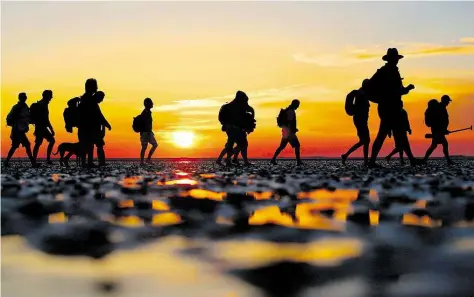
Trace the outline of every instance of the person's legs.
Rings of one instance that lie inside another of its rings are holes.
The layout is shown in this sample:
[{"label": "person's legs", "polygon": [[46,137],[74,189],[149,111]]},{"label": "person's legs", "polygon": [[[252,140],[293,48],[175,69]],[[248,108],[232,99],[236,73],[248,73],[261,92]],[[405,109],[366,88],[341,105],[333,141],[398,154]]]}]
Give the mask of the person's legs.
[{"label": "person's legs", "polygon": [[224,147],[218,157],[216,161],[216,163],[220,164],[222,160],[227,153],[227,150],[225,146]]},{"label": "person's legs", "polygon": [[155,151],[158,146],[159,145],[155,142],[156,143],[152,143],[152,146],[148,154],[147,160],[150,161],[151,161],[152,155],[153,155]]},{"label": "person's legs", "polygon": [[97,145],[96,147],[98,160],[99,162],[99,166],[104,166],[106,164],[105,159],[105,153],[104,146],[102,145]]},{"label": "person's legs", "polygon": [[236,163],[238,162],[238,157],[241,151],[239,146],[236,146],[233,150],[233,162]]},{"label": "person's legs", "polygon": [[387,137],[390,130],[390,126],[383,120],[381,120],[377,136],[373,143],[372,148],[372,152],[370,160],[370,164],[375,165],[376,160],[379,153],[381,149],[385,139]]},{"label": "person's legs", "polygon": [[294,148],[296,160],[297,160],[297,164],[300,165],[302,164],[300,156],[300,145],[298,137],[295,134],[290,141],[291,146]]},{"label": "person's legs", "polygon": [[50,160],[51,154],[53,150],[55,142],[55,139],[53,135],[48,131],[47,137],[46,137],[48,142],[49,142],[47,149],[47,161],[50,165],[51,161]]},{"label": "person's legs", "polygon": [[344,164],[346,160],[350,155],[352,153],[360,147],[364,145],[361,141],[359,141],[350,148],[349,149],[345,154],[341,155],[342,160],[343,164]]},{"label": "person's legs", "polygon": [[235,130],[236,129],[231,127],[227,129],[226,133],[228,138],[225,146],[226,154],[227,152],[226,163],[227,165],[231,164],[231,161],[232,153],[234,149],[234,145],[236,142],[236,137],[237,135]]},{"label": "person's legs", "polygon": [[248,147],[248,143],[247,136],[246,132],[242,131],[239,138],[238,148],[239,148],[241,153],[244,164],[249,165],[247,153]]},{"label": "person's legs", "polygon": [[402,166],[405,165],[404,156],[404,152],[405,151],[401,150],[399,152],[400,163]]},{"label": "person's legs", "polygon": [[288,139],[283,139],[282,137],[280,144],[276,150],[274,154],[272,160],[271,158],[271,163],[276,164],[276,160],[279,154],[284,150],[288,143]]},{"label": "person's legs", "polygon": [[397,153],[401,152],[401,150],[399,148],[395,147],[390,154],[388,154],[385,158],[388,163],[393,156],[394,155]]},{"label": "person's legs", "polygon": [[13,142],[11,147],[7,155],[7,157],[4,162],[4,165],[7,166],[8,166],[10,160],[14,154],[16,150],[19,146],[21,144]]},{"label": "person's legs", "polygon": [[43,136],[39,134],[40,133],[36,131],[35,134],[35,144],[33,150],[33,156],[36,160],[38,155],[39,149],[43,142]]},{"label": "person's legs", "polygon": [[453,164],[453,163],[449,155],[449,145],[447,140],[444,136],[444,141],[442,143],[443,148],[443,152],[448,164]]},{"label": "person's legs", "polygon": [[149,143],[146,143],[142,142],[141,145],[141,149],[140,156],[141,164],[144,164],[144,158],[145,154],[148,144]]},{"label": "person's legs", "polygon": [[425,154],[424,161],[426,162],[430,156],[436,148],[438,145],[437,141],[436,141],[433,137],[432,142],[430,146],[427,150]]}]

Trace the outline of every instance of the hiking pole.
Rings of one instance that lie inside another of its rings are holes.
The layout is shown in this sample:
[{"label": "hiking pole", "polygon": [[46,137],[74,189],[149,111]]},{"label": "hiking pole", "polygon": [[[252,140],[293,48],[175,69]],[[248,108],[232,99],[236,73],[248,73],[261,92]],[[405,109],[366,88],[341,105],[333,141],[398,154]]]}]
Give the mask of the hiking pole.
[{"label": "hiking pole", "polygon": [[[473,130],[473,126],[472,125],[469,127],[460,129],[451,131],[447,131],[449,132],[445,134],[445,135],[457,132],[468,130]],[[431,134],[425,134],[425,138],[433,138],[433,135]]]}]

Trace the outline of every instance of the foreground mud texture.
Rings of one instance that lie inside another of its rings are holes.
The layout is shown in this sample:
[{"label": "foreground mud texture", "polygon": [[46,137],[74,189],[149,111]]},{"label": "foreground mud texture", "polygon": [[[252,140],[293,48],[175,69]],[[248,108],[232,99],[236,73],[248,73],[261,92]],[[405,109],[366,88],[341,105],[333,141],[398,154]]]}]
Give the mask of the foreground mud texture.
[{"label": "foreground mud texture", "polygon": [[164,161],[143,167],[132,161],[112,161],[106,168],[90,170],[65,169],[58,166],[30,169],[27,163],[18,162],[1,171],[2,291],[6,296],[102,296],[106,294],[121,296],[370,296],[391,297],[414,296],[472,296],[474,289],[474,160],[457,160],[457,166],[445,167],[445,160],[435,160],[420,168],[400,167],[394,161],[384,169],[366,170],[357,160],[342,166],[339,161],[306,161],[304,167],[296,167],[292,161],[280,161],[278,166],[271,167],[267,161],[255,161],[252,167],[221,168],[210,161]]}]

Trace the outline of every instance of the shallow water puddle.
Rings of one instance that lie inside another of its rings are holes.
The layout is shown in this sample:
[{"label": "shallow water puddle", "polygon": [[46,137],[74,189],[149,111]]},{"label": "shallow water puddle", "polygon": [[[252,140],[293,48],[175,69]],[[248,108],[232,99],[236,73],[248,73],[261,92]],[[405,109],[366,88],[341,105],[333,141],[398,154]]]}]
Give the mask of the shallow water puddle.
[{"label": "shallow water puddle", "polygon": [[9,296],[24,296],[57,297],[69,296],[76,297],[103,297],[106,292],[102,288],[104,283],[113,284],[112,296],[119,297],[140,296],[230,296],[243,297],[256,296],[257,292],[252,288],[221,273],[207,264],[188,257],[184,258],[174,254],[177,250],[189,247],[193,244],[180,237],[170,237],[157,243],[142,246],[132,250],[117,251],[102,261],[94,261],[84,257],[53,257],[31,249],[21,238],[15,236],[2,239],[2,295]]},{"label": "shallow water puddle", "polygon": [[231,241],[226,241],[213,244],[210,256],[220,263],[235,268],[247,268],[264,266],[270,263],[285,261],[291,261],[307,263],[319,266],[335,266],[340,265],[342,261],[360,256],[363,251],[363,243],[359,239],[353,238],[324,238],[308,243],[274,243],[270,242],[253,240]]}]

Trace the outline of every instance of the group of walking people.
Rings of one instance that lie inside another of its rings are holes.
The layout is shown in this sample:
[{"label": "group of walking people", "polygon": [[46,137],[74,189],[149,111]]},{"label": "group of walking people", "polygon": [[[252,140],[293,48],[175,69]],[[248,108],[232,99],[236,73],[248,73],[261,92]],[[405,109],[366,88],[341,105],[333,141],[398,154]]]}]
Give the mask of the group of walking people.
[{"label": "group of walking people", "polygon": [[[440,102],[435,99],[430,100],[425,115],[425,124],[432,130],[432,143],[425,155],[424,159],[418,159],[414,157],[411,149],[408,134],[412,134],[407,111],[403,107],[402,97],[415,88],[412,84],[405,87],[397,65],[402,57],[395,48],[390,48],[382,58],[386,63],[369,79],[365,79],[359,89],[351,91],[347,96],[345,107],[347,114],[351,115],[360,140],[341,156],[343,164],[351,154],[359,148],[363,146],[364,164],[370,167],[381,167],[375,162],[386,138],[393,136],[395,143],[395,148],[386,158],[387,162],[395,154],[400,153],[400,162],[404,164],[403,153],[409,158],[410,164],[414,166],[426,163],[430,155],[440,143],[443,147],[443,151],[448,164],[453,163],[449,155],[448,142],[445,136],[450,133],[448,129],[449,121],[448,113],[446,108],[451,101],[449,95],[443,95]],[[375,140],[372,146],[372,153],[369,160],[369,151],[370,137],[368,125],[370,102],[378,104],[378,113],[380,120],[380,126]]]},{"label": "group of walking people", "polygon": [[[444,154],[449,164],[453,163],[449,156],[447,139],[449,120],[448,113],[446,108],[451,101],[450,96],[444,95],[440,102],[434,99],[429,101],[425,116],[425,123],[432,129],[432,143],[422,161],[413,156],[407,134],[412,134],[407,111],[403,108],[402,97],[415,88],[412,84],[405,87],[397,65],[402,57],[395,48],[389,48],[386,55],[381,58],[387,62],[369,79],[365,79],[359,89],[351,91],[346,97],[345,106],[346,113],[352,117],[360,140],[341,156],[343,164],[357,148],[363,147],[364,164],[369,167],[381,167],[375,162],[386,138],[394,136],[395,148],[385,159],[389,160],[394,155],[398,153],[403,163],[403,153],[408,157],[411,165],[424,164],[438,144],[442,144]],[[105,165],[104,137],[106,129],[111,130],[111,126],[101,111],[100,104],[105,99],[105,92],[99,91],[97,81],[91,78],[86,81],[84,95],[68,100],[68,105],[63,114],[66,130],[71,133],[77,127],[78,143],[63,143],[57,147],[61,157],[60,162],[67,166],[69,157],[74,154],[79,158],[83,167],[95,167],[93,160],[95,146],[100,167]],[[51,164],[51,156],[55,143],[55,132],[49,118],[49,105],[54,96],[52,90],[45,90],[42,95],[42,99],[28,107],[26,103],[27,95],[23,93],[18,94],[18,103],[14,105],[7,117],[7,125],[12,127],[11,134],[12,145],[4,162],[4,166],[8,166],[11,158],[20,145],[24,147],[33,167],[38,167],[37,158],[39,149],[45,138],[48,142],[46,160],[47,164]],[[248,143],[247,136],[256,129],[255,111],[249,104],[249,97],[242,91],[237,91],[235,98],[220,108],[218,118],[223,130],[227,135],[227,140],[216,162],[220,165],[225,157],[225,165],[239,164],[238,158],[240,154],[245,165],[250,165],[248,158]],[[276,159],[288,144],[293,147],[298,165],[302,164],[300,153],[300,143],[297,136],[296,110],[300,107],[300,100],[294,99],[289,106],[281,110],[277,117],[277,125],[281,128],[282,138],[271,160],[271,164],[276,164]],[[144,109],[141,114],[134,118],[132,127],[135,132],[140,133],[141,150],[139,156],[143,165],[148,144],[152,146],[148,153],[147,162],[151,162],[152,157],[158,145],[154,136],[152,114],[153,102],[149,97],[143,101]],[[370,135],[368,125],[370,102],[377,104],[380,126],[369,157]],[[27,135],[30,123],[34,125],[35,146],[32,152]]]},{"label": "group of walking people", "polygon": [[[60,153],[60,164],[68,166],[68,159],[75,154],[82,166],[88,168],[97,167],[94,163],[94,147],[96,150],[99,166],[106,166],[105,145],[105,135],[106,129],[111,130],[111,126],[103,114],[99,104],[105,99],[105,93],[98,90],[98,82],[92,78],[85,82],[85,93],[81,96],[70,99],[63,113],[66,131],[73,134],[73,128],[77,128],[78,143],[63,143],[59,145],[56,153],[52,153],[55,143],[55,132],[49,118],[49,105],[53,97],[53,91],[45,90],[42,95],[42,99],[28,107],[26,94],[21,92],[18,96],[18,102],[11,110],[7,116],[7,125],[12,127],[10,137],[12,141],[12,145],[3,164],[5,168],[9,166],[9,162],[13,155],[20,145],[24,147],[33,167],[38,167],[37,158],[39,149],[45,138],[49,142],[46,157],[46,164],[52,164],[51,155]],[[144,154],[149,143],[153,146],[148,155],[149,162],[157,146],[152,129],[152,114],[153,102],[149,97],[144,100],[145,107],[140,116],[140,138],[142,146],[141,160],[144,164]],[[27,134],[30,124],[34,125],[35,146],[32,153]]]}]

